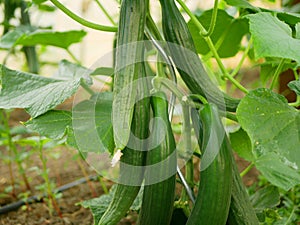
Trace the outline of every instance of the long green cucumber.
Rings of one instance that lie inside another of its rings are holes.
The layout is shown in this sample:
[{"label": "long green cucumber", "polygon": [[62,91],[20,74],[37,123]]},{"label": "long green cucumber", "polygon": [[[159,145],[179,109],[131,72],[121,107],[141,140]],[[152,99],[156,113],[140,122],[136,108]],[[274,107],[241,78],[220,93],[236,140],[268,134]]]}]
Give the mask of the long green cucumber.
[{"label": "long green cucumber", "polygon": [[[168,117],[168,103],[166,100],[166,96],[161,91],[151,97],[151,102],[154,118],[159,119],[159,121],[154,123],[151,136],[155,142],[156,143],[160,142],[158,146],[147,152],[147,167],[145,173],[145,184],[142,205],[139,218],[139,225],[169,225],[170,223],[173,210],[176,178],[176,167],[177,163],[175,150],[176,146],[170,123]],[[165,136],[162,135],[162,130],[165,130]],[[159,122],[163,124],[164,128],[159,125]]]},{"label": "long green cucumber", "polygon": [[227,137],[219,115],[217,106],[213,104],[206,104],[200,111],[200,120],[203,127],[203,137],[200,141],[202,154],[201,163],[200,181],[198,193],[194,207],[188,220],[187,225],[225,225],[227,220],[231,198],[232,182],[232,154],[228,139]]},{"label": "long green cucumber", "polygon": [[[148,94],[149,89],[146,82],[139,82],[137,87],[138,89],[138,94],[141,100],[137,101],[134,108],[134,112],[132,124],[132,134],[142,141],[138,142],[135,141],[131,143],[131,148],[127,147],[122,151],[123,154],[120,160],[120,171],[119,182],[117,186],[112,200],[108,208],[98,223],[100,225],[115,225],[125,216],[136,197],[140,189],[144,176],[144,171],[143,167],[146,162],[146,142],[142,140],[147,138],[149,134],[150,103],[150,100]],[[146,75],[145,68],[141,67],[140,75],[143,77]]]},{"label": "long green cucumber", "polygon": [[144,39],[144,30],[146,19],[146,15],[148,4],[148,0],[123,0],[121,6],[119,22],[115,63],[114,86],[113,93],[114,91],[113,114],[112,113],[114,133],[114,139],[116,146],[116,148],[121,150],[125,148],[129,139],[135,100],[137,95],[135,82],[132,82],[137,79],[144,56],[143,51],[143,45],[139,42]]},{"label": "long green cucumber", "polygon": [[232,190],[231,201],[228,219],[227,221],[227,225],[258,225],[259,223],[258,219],[249,199],[247,192],[243,183],[236,165],[235,160],[236,159],[232,158],[233,162],[233,179]]},{"label": "long green cucumber", "polygon": [[160,0],[162,11],[162,23],[164,36],[167,41],[174,44],[169,45],[171,56],[184,82],[193,93],[202,95],[207,98],[209,102],[215,103],[218,107],[222,109],[226,106],[226,111],[236,111],[239,100],[231,97],[222,92],[212,81],[205,70],[197,54],[195,46],[192,37],[185,21],[173,0]]}]

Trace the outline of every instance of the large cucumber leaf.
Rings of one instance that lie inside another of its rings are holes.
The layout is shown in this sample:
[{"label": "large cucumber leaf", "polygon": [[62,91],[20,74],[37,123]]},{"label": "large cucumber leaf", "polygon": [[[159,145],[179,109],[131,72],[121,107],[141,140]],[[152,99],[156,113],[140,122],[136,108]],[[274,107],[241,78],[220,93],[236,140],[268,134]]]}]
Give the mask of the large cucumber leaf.
[{"label": "large cucumber leaf", "polygon": [[255,55],[256,59],[264,57],[272,57],[285,58],[297,61],[300,64],[300,40],[292,37],[292,30],[289,25],[281,21],[275,16],[270,13],[266,12],[262,12],[260,13],[253,14],[246,16],[249,20],[250,28],[250,32],[252,35]]},{"label": "large cucumber leaf", "polygon": [[300,165],[300,112],[294,108],[288,105],[287,100],[282,96],[273,92],[268,89],[261,88],[252,91],[243,98],[240,103],[237,110],[237,118],[242,127],[248,134],[251,140],[252,146],[252,150],[254,157],[253,161],[262,174],[272,183],[286,190],[300,183],[300,173],[299,169]]},{"label": "large cucumber leaf", "polygon": [[[60,65],[58,74],[61,76],[54,78],[44,77],[37,75],[9,69],[2,65],[0,65],[0,74],[2,87],[0,90],[0,108],[10,109],[11,108],[25,108],[30,115],[34,118],[56,107],[74,94],[79,87],[81,82],[91,83],[91,78],[88,76],[91,71],[80,66],[63,61]],[[80,73],[78,73],[78,68],[81,68]]]}]

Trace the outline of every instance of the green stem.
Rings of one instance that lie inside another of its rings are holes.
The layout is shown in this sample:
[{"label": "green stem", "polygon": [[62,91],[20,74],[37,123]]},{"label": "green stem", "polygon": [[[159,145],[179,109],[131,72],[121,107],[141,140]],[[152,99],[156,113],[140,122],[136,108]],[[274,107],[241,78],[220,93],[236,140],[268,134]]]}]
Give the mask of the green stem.
[{"label": "green stem", "polygon": [[103,177],[99,176],[98,175],[98,179],[99,181],[101,186],[104,193],[104,194],[108,194],[109,192],[104,181],[103,182]]},{"label": "green stem", "polygon": [[277,82],[278,78],[285,63],[285,60],[287,59],[281,59],[281,60],[274,74],[274,76],[272,82],[270,86],[270,90],[273,90],[274,89]]},{"label": "green stem", "polygon": [[75,55],[68,49],[66,49],[67,52],[70,56],[77,64],[81,65],[81,63],[79,59],[77,59]]},{"label": "green stem", "polygon": [[111,16],[101,3],[99,0],[95,0],[95,1],[99,7],[109,20],[115,27],[116,25],[116,24],[112,17]]},{"label": "green stem", "polygon": [[294,207],[288,219],[285,223],[284,225],[288,225],[291,224],[291,221],[293,217],[295,211],[295,207]]},{"label": "green stem", "polygon": [[109,26],[101,25],[94,23],[93,23],[82,18],[75,14],[67,8],[57,0],[50,0],[54,5],[71,18],[82,25],[92,29],[109,32],[117,32],[118,28],[117,27],[113,27]]},{"label": "green stem", "polygon": [[215,0],[214,5],[213,12],[210,24],[210,26],[207,32],[202,33],[200,34],[204,37],[210,36],[213,32],[216,24],[217,15],[218,11],[218,0]]},{"label": "green stem", "polygon": [[246,169],[245,167],[245,171],[244,169],[240,174],[241,177],[243,177],[256,165],[252,162]]},{"label": "green stem", "polygon": [[230,113],[226,111],[225,116],[226,118],[236,122],[238,122],[237,116],[234,114]]},{"label": "green stem", "polygon": [[[192,156],[192,145],[191,138],[192,134],[191,133],[190,114],[190,110],[188,105],[184,104],[182,105],[183,115],[183,138],[185,151],[189,156],[190,152]],[[185,175],[186,180],[191,188],[193,188],[194,181],[193,180],[194,176],[193,171],[194,171],[192,157],[187,161]]]},{"label": "green stem", "polygon": [[246,58],[247,57],[252,45],[252,38],[249,39],[251,40],[249,40],[247,48],[246,48],[242,57],[239,63],[235,69],[234,69],[230,75],[232,77],[234,77],[240,70]]},{"label": "green stem", "polygon": [[96,93],[88,86],[90,85],[88,85],[82,80],[80,83],[80,84],[82,87],[83,88],[91,95],[94,95]]},{"label": "green stem", "polygon": [[[236,80],[231,76],[230,76],[225,67],[210,37],[208,35],[207,37],[203,37],[206,42],[208,45],[216,60],[218,65],[222,72],[224,77],[231,81],[235,86],[243,92],[246,93],[250,92],[244,87]],[[200,33],[207,33],[206,29],[203,26],[196,17],[189,9],[186,5],[182,0],[176,0],[190,17],[192,21],[196,26],[199,29]]]}]

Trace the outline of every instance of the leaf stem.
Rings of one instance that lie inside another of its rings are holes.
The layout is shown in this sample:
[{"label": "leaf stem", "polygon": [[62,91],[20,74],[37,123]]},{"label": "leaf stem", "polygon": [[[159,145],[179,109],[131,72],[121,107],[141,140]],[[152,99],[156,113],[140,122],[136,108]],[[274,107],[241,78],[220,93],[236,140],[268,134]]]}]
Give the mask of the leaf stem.
[{"label": "leaf stem", "polygon": [[66,50],[67,52],[70,56],[77,64],[81,65],[81,64],[80,60],[76,58],[76,56],[70,51],[71,50],[67,48]]},{"label": "leaf stem", "polygon": [[94,95],[95,93],[86,83],[82,78],[80,84],[82,87],[83,88],[91,95]]},{"label": "leaf stem", "polygon": [[241,177],[243,177],[256,165],[252,162],[249,166],[244,169],[240,174]]},{"label": "leaf stem", "polygon": [[218,11],[218,0],[215,0],[214,4],[212,17],[211,19],[210,26],[207,32],[206,32],[200,34],[204,37],[210,36],[213,32],[216,24],[217,15]]},{"label": "leaf stem", "polygon": [[230,75],[232,77],[234,77],[240,70],[250,50],[252,45],[252,39],[251,37],[248,43],[247,48],[246,48],[242,57],[239,63],[235,69],[234,69]]},{"label": "leaf stem", "polygon": [[95,0],[95,1],[99,7],[102,11],[112,24],[112,25],[116,26],[116,24],[112,17],[104,7],[99,0]]},{"label": "leaf stem", "polygon": [[[247,94],[249,91],[230,75],[226,69],[210,37],[209,36],[203,37],[204,38],[217,62],[218,65],[222,72],[224,77],[230,81],[239,89],[243,92]],[[186,5],[182,0],[176,0],[190,17],[192,21],[196,26],[199,29],[200,33],[207,33],[206,29],[203,26],[196,17],[189,9]]]},{"label": "leaf stem", "polygon": [[277,82],[278,78],[280,74],[284,64],[285,64],[286,59],[283,58],[283,60],[282,58],[274,74],[274,76],[272,82],[270,86],[270,90],[273,90],[274,89]]},{"label": "leaf stem", "polygon": [[92,29],[109,32],[117,32],[118,28],[114,26],[114,27],[102,25],[97,24],[86,20],[79,16],[75,14],[67,8],[61,3],[57,0],[50,0],[54,5],[71,18],[82,25]]}]

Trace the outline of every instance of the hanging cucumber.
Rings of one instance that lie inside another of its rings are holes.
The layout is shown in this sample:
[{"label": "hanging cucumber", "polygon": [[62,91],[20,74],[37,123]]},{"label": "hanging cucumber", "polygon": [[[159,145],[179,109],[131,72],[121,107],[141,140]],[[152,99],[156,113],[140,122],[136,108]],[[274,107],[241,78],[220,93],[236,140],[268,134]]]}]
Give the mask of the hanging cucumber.
[{"label": "hanging cucumber", "polygon": [[135,101],[137,96],[136,87],[134,80],[138,79],[140,68],[144,57],[143,50],[143,46],[140,41],[144,40],[144,31],[148,1],[146,0],[123,0],[121,6],[117,42],[114,82],[114,97],[112,114],[114,133],[114,139],[117,149],[121,150],[124,149],[127,144],[129,139]]},{"label": "hanging cucumber", "polygon": [[236,111],[239,100],[231,97],[222,92],[212,81],[205,70],[197,54],[196,49],[191,34],[185,21],[173,0],[160,0],[162,11],[162,23],[164,36],[167,42],[174,43],[169,45],[171,56],[183,80],[191,91],[195,94],[200,94],[207,98],[209,102],[215,103],[223,111],[226,104],[226,110],[231,111]]},{"label": "hanging cucumber", "polygon": [[[176,146],[170,123],[168,117],[168,103],[166,100],[166,96],[161,91],[151,97],[151,102],[154,118],[159,121],[154,123],[151,137],[153,137],[152,141],[156,143],[160,142],[158,146],[147,152],[147,164],[145,175],[145,184],[142,205],[139,220],[139,225],[169,225],[170,223],[173,210],[176,176],[176,167],[177,163],[175,150]],[[161,132],[165,131],[164,136]]]},{"label": "hanging cucumber", "polygon": [[235,162],[235,160],[232,156],[233,164],[233,181],[232,188],[231,201],[228,219],[227,221],[227,225],[259,225],[259,223],[258,219],[249,199],[249,197],[246,190],[241,178]]},{"label": "hanging cucumber", "polygon": [[228,139],[219,116],[218,109],[214,104],[206,104],[200,111],[200,119],[203,131],[203,136],[200,141],[201,145],[200,148],[202,152],[201,164],[200,181],[198,193],[194,207],[188,220],[187,225],[202,225],[206,224],[213,225],[225,225],[227,220],[231,198],[232,178],[232,154]]},{"label": "hanging cucumber", "polygon": [[[122,156],[120,160],[120,171],[119,182],[117,186],[112,200],[108,208],[100,220],[99,225],[115,225],[125,216],[136,197],[140,189],[144,176],[144,171],[143,166],[145,165],[146,157],[146,153],[145,149],[147,148],[146,143],[142,140],[147,138],[149,134],[150,103],[148,95],[149,90],[146,82],[140,82],[137,87],[138,89],[138,94],[142,99],[135,104],[133,118],[131,126],[132,126],[132,132],[134,136],[141,140],[140,142],[132,141],[131,148],[127,147],[122,151]],[[146,73],[143,66],[140,73],[144,77]]]}]

